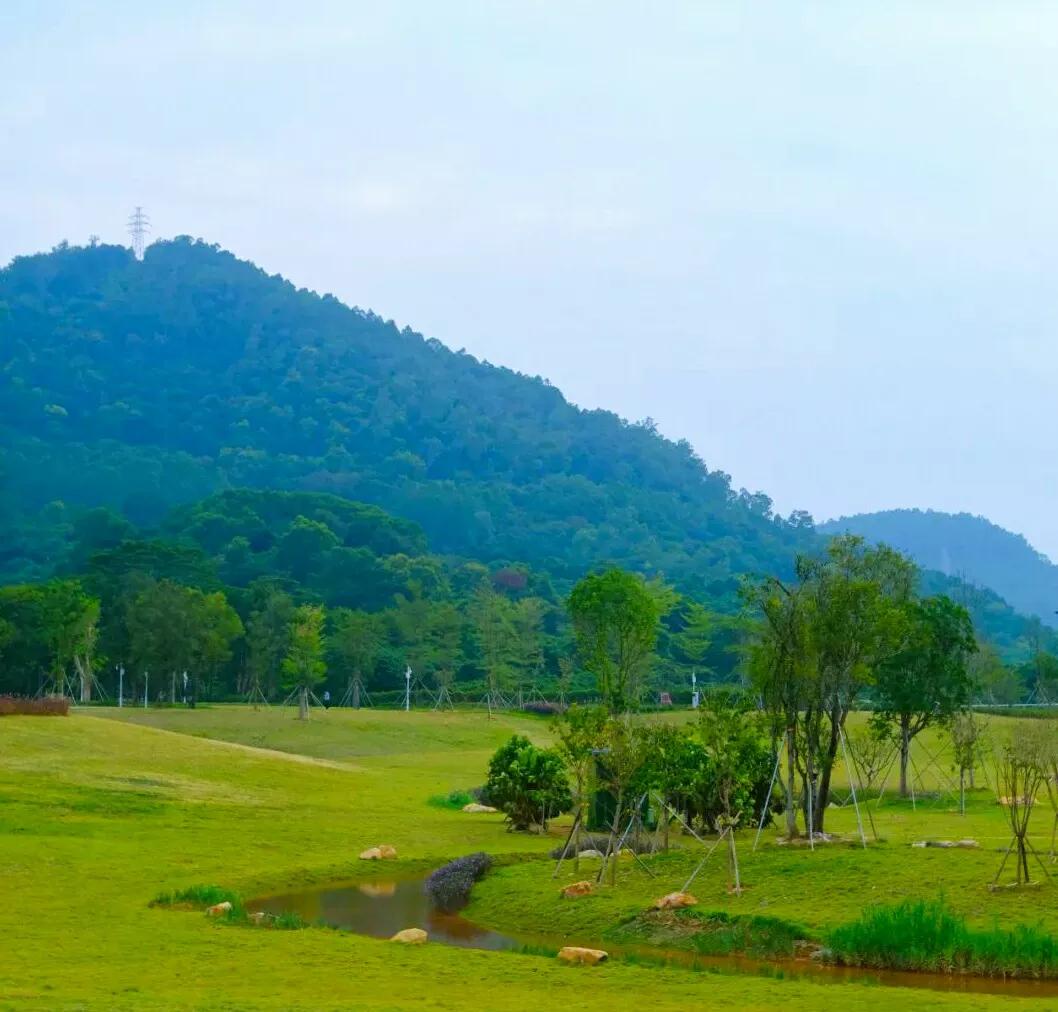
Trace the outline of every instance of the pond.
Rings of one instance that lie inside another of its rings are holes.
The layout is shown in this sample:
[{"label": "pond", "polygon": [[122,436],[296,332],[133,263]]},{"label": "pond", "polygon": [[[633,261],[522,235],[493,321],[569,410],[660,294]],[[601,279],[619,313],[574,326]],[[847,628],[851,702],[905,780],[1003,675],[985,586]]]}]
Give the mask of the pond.
[{"label": "pond", "polygon": [[430,941],[462,947],[493,950],[520,948],[522,943],[504,934],[479,927],[458,914],[446,914],[434,908],[425,893],[423,878],[400,881],[380,881],[332,886],[258,899],[246,905],[248,910],[279,914],[285,912],[295,913],[308,923],[323,922],[331,926],[378,938],[388,938],[404,928],[422,928],[429,933]]},{"label": "pond", "polygon": [[800,959],[768,961],[739,956],[707,956],[681,949],[607,944],[589,939],[552,938],[526,934],[517,938],[482,927],[459,914],[445,914],[434,908],[424,890],[424,878],[336,884],[261,898],[247,903],[247,910],[276,914],[295,913],[308,923],[322,922],[333,927],[377,938],[388,938],[407,927],[427,930],[430,942],[467,948],[491,950],[519,950],[526,944],[556,948],[566,944],[593,945],[606,949],[614,959],[630,955],[672,966],[726,973],[795,977],[824,983],[865,982],[895,987],[1041,998],[1058,996],[1058,981],[1017,980],[974,976],[837,967]]}]

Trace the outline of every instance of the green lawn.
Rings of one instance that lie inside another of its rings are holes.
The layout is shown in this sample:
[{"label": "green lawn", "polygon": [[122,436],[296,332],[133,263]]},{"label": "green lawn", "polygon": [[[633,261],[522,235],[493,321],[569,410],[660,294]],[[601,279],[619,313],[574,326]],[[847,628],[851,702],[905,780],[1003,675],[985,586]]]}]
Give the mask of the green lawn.
[{"label": "green lawn", "polygon": [[[569,1008],[773,1008],[808,1009],[828,1001],[846,1009],[876,1009],[886,998],[912,1008],[998,1008],[1010,998],[913,990],[879,992],[878,987],[698,973],[617,962],[592,970],[563,968],[550,958],[432,947],[410,949],[322,929],[276,932],[210,923],[200,914],[147,907],[157,892],[214,882],[244,893],[366,875],[376,870],[355,860],[360,849],[381,842],[396,844],[407,871],[476,849],[541,855],[555,841],[506,833],[498,816],[468,816],[426,804],[429,796],[480,783],[490,751],[515,729],[546,741],[548,725],[531,719],[460,714],[331,711],[302,726],[288,710],[218,707],[187,711],[100,711],[63,718],[0,719],[0,863],[5,891],[0,906],[0,1008],[81,1009],[207,1008],[224,1009],[432,1008],[524,1009],[546,1002]],[[888,843],[865,855],[846,850],[806,854],[767,849],[759,858],[745,857],[749,892],[738,902],[723,895],[719,863],[696,891],[710,907],[739,903],[818,927],[851,916],[866,897],[888,898],[917,882],[924,894],[951,882],[949,896],[977,917],[1043,918],[1052,923],[1053,894],[993,901],[982,889],[996,855],[912,850],[901,843],[916,835],[965,835],[950,813],[917,814],[886,804]],[[689,853],[662,860],[658,883],[629,870],[614,893],[562,906],[544,859],[499,869],[482,883],[472,909],[493,922],[541,923],[577,942],[641,906],[661,888],[678,886]],[[997,809],[981,801],[967,819],[970,834],[997,845],[1005,841]]]}]

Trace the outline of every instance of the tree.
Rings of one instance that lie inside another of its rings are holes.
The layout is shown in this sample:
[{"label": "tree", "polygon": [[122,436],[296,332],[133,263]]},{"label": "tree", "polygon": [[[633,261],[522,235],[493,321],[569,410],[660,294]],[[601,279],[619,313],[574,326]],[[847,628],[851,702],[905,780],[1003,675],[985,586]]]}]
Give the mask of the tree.
[{"label": "tree", "polygon": [[614,796],[615,808],[607,848],[597,879],[600,883],[608,868],[611,885],[616,881],[616,848],[626,804],[634,790],[639,787],[650,756],[649,735],[645,728],[633,726],[627,716],[611,716],[606,722],[598,765],[599,782]]},{"label": "tree", "polygon": [[887,730],[866,726],[852,729],[846,733],[846,745],[854,766],[862,778],[862,785],[865,790],[869,790],[888,763],[892,754],[893,744]]},{"label": "tree", "polygon": [[561,758],[555,750],[537,748],[524,736],[514,735],[507,743],[500,747],[490,760],[485,790],[490,802],[504,812],[513,830],[524,830],[536,823],[545,829],[549,818],[570,810],[573,803]]},{"label": "tree", "polygon": [[547,607],[545,602],[537,597],[526,597],[516,602],[513,606],[511,616],[511,663],[519,682],[519,694],[522,685],[533,682],[539,674],[543,664],[543,625]]},{"label": "tree", "polygon": [[877,670],[898,647],[901,609],[914,593],[918,570],[911,561],[886,546],[868,547],[862,538],[847,535],[834,538],[823,557],[810,560],[805,569],[810,597],[809,632],[815,657],[816,676],[803,723],[805,797],[811,810],[814,832],[822,832],[829,796],[831,777],[848,715],[858,695]]},{"label": "tree", "polygon": [[797,835],[796,774],[799,764],[797,755],[802,710],[807,707],[814,680],[815,661],[809,627],[804,580],[788,585],[774,577],[755,583],[746,583],[742,590],[747,609],[758,617],[745,654],[751,682],[763,700],[766,711],[772,719],[772,737],[777,747],[780,740],[784,742],[787,767],[784,780],[786,836],[790,840]]},{"label": "tree", "polygon": [[788,761],[787,834],[796,833],[796,823],[789,808],[794,768],[802,780],[801,803],[810,832],[822,832],[833,770],[849,711],[872,674],[897,647],[900,606],[912,596],[917,572],[911,562],[885,546],[868,547],[860,537],[844,536],[833,539],[821,557],[798,556],[795,569],[796,581],[789,585],[773,578],[748,586],[745,599],[758,616],[748,649],[750,671],[772,717],[773,736],[784,727]]},{"label": "tree", "polygon": [[580,830],[585,820],[590,788],[595,768],[595,753],[603,744],[607,718],[606,711],[600,707],[581,707],[573,704],[556,723],[557,750],[572,774],[574,779],[573,800],[576,824],[576,832],[573,840],[575,868],[579,868],[579,848]]},{"label": "tree", "polygon": [[299,719],[307,720],[309,716],[309,701],[312,690],[323,681],[326,673],[323,637],[324,609],[317,605],[302,605],[295,610],[291,627],[288,648],[282,663],[282,671],[284,678],[284,687],[298,693],[299,707]]},{"label": "tree", "polygon": [[899,647],[875,671],[879,710],[875,719],[880,723],[896,722],[900,754],[900,795],[908,797],[908,771],[912,739],[932,723],[949,719],[969,703],[972,685],[966,661],[976,648],[972,622],[966,609],[945,595],[904,603]]},{"label": "tree", "polygon": [[217,667],[230,657],[232,644],[243,632],[241,620],[219,591],[210,594],[166,580],[147,580],[141,582],[139,590],[127,599],[125,607],[130,659],[135,670],[142,674],[146,683],[149,671],[161,676],[169,675],[169,700],[175,703],[177,681],[188,672],[191,679],[190,702],[197,697],[197,682],[200,677],[209,678]]},{"label": "tree", "polygon": [[[968,709],[953,714],[949,722],[948,729],[952,742],[955,760],[959,771],[960,797],[960,812],[965,816],[965,786],[968,773],[971,787],[973,786],[973,774],[981,746],[982,726],[972,709]],[[1052,790],[1053,776],[1048,781],[1048,789]]]},{"label": "tree", "polygon": [[372,676],[382,639],[378,618],[365,612],[346,609],[336,609],[331,612],[332,631],[327,640],[328,653],[331,667],[345,673],[349,697],[354,708],[360,708],[360,688]]},{"label": "tree", "polygon": [[1028,840],[1028,826],[1038,793],[1053,765],[1055,748],[1053,727],[1050,721],[1027,722],[1027,727],[1018,730],[999,750],[996,761],[997,784],[1000,794],[998,801],[1005,810],[1012,830],[1013,837],[994,880],[993,885],[998,882],[1010,853],[1015,852],[1017,885],[1027,884],[1031,879],[1027,855],[1031,845]]},{"label": "tree", "polygon": [[753,813],[754,799],[755,771],[748,759],[753,752],[759,750],[760,734],[749,708],[722,689],[707,695],[699,716],[699,734],[712,768],[712,773],[722,810],[716,825],[717,832],[727,835],[728,843],[730,887],[737,896],[742,894],[734,831],[745,812]]},{"label": "tree", "polygon": [[583,666],[594,675],[604,702],[613,713],[624,713],[638,702],[645,673],[648,668],[657,641],[660,607],[658,596],[649,589],[640,576],[613,567],[605,572],[584,577],[574,588],[569,599],[569,610]]},{"label": "tree", "polygon": [[493,709],[503,704],[503,690],[509,686],[511,674],[510,652],[511,626],[511,602],[494,590],[488,581],[483,580],[475,591],[468,610],[487,683],[487,700],[490,719]]},{"label": "tree", "polygon": [[245,688],[256,696],[255,688],[267,699],[274,695],[280,683],[282,662],[288,648],[290,637],[290,627],[294,617],[294,603],[288,594],[273,587],[261,587],[257,589],[261,596],[257,605],[250,614],[246,629],[247,647],[247,668],[250,682]]}]

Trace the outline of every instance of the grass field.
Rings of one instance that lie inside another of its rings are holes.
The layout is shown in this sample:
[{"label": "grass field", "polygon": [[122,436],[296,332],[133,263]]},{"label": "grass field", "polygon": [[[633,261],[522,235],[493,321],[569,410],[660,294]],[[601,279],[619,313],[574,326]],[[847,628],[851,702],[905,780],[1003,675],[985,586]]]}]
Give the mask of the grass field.
[{"label": "grass field", "polygon": [[[211,882],[251,895],[257,892],[378,873],[355,859],[360,849],[383,841],[398,846],[400,871],[426,867],[472,850],[541,856],[556,840],[506,833],[497,816],[472,816],[429,805],[430,796],[480,783],[489,753],[515,729],[546,741],[548,725],[534,719],[505,717],[490,722],[480,713],[329,712],[303,726],[287,710],[210,707],[196,710],[96,711],[59,718],[0,718],[0,861],[5,889],[0,908],[0,1008],[80,1009],[207,1008],[215,1009],[446,1008],[522,1009],[556,1001],[566,1008],[813,1008],[828,1000],[844,1009],[1048,1006],[1050,1002],[992,996],[694,972],[618,962],[590,970],[566,969],[547,957],[450,949],[437,946],[410,949],[323,929],[277,932],[209,923],[200,913],[148,907],[156,893]],[[705,906],[782,916],[815,931],[849,919],[869,900],[943,891],[951,903],[977,920],[1041,920],[1058,930],[1055,893],[993,898],[984,888],[999,857],[991,852],[916,851],[905,845],[913,836],[976,836],[986,846],[1006,845],[1001,814],[981,796],[965,820],[946,811],[882,804],[879,828],[889,840],[865,854],[841,847],[811,855],[769,847],[753,858],[742,844],[749,892],[739,901],[725,896],[719,861],[695,888]],[[559,903],[549,861],[539,860],[499,868],[479,886],[470,914],[494,924],[547,929],[577,943],[604,934],[654,896],[679,884],[691,854],[661,859],[657,883],[628,868],[618,890],[574,904]],[[851,811],[834,810],[837,827],[850,828]],[[1041,811],[1037,828],[1049,830],[1049,816]]]}]

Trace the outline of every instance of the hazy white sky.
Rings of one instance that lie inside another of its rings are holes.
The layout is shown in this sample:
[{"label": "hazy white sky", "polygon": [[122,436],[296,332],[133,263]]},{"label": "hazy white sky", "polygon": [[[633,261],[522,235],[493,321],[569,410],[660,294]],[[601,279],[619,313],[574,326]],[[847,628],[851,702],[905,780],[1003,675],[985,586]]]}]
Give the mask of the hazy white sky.
[{"label": "hazy white sky", "polygon": [[710,466],[730,472],[736,485],[769,492],[783,512],[804,507],[818,518],[901,505],[983,513],[1058,559],[1057,287],[1058,183],[1058,4],[1025,2],[687,3],[556,2],[243,3],[238,2],[0,2],[0,260],[94,234],[119,242],[130,206],[144,204],[160,235],[200,235],[306,286],[337,295],[486,359],[551,379],[576,403],[655,418],[666,435],[689,438]]}]

